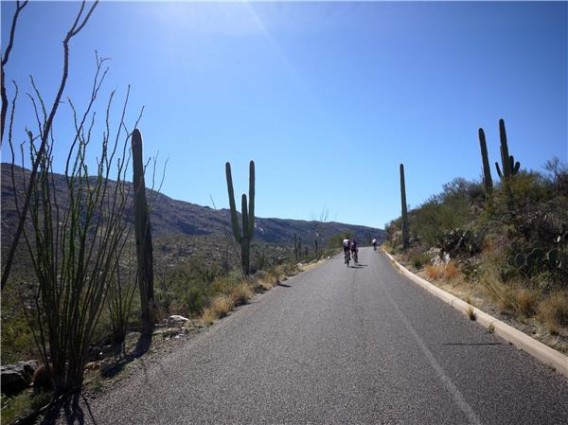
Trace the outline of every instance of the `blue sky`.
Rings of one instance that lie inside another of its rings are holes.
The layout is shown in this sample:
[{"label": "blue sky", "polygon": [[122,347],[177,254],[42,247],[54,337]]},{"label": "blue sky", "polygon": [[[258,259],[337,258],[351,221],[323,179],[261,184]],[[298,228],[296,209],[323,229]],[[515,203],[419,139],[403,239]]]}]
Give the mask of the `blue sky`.
[{"label": "blue sky", "polygon": [[[72,41],[70,78],[66,93],[77,105],[85,104],[95,68],[95,51],[111,60],[103,98],[116,88],[118,100],[123,99],[128,85],[132,85],[127,123],[132,125],[141,107],[145,110],[140,124],[146,157],[158,155],[158,169],[168,160],[162,193],[176,199],[219,208],[228,208],[224,164],[231,161],[236,194],[248,191],[248,161],[254,158],[256,165],[256,212],[259,217],[322,219],[379,227],[400,216],[399,163],[405,163],[407,200],[411,208],[418,206],[456,177],[480,181],[481,161],[477,131],[481,126],[486,132],[491,163],[499,159],[498,119],[505,118],[511,152],[524,168],[543,172],[543,164],[555,156],[568,163],[568,2],[519,2],[118,2],[102,1],[85,29]],[[6,69],[7,79],[17,81],[21,93],[31,92],[28,75],[33,75],[47,103],[52,101],[63,63],[61,41],[79,9],[79,2],[35,2],[22,11],[14,48]],[[55,125],[55,168],[61,172],[68,145],[69,126],[64,112]],[[26,96],[20,96],[15,140],[24,140],[23,127],[35,125]],[[2,1],[2,51],[5,45],[14,4]],[[10,160],[3,143],[2,161]],[[101,120],[105,103],[99,104]]]}]

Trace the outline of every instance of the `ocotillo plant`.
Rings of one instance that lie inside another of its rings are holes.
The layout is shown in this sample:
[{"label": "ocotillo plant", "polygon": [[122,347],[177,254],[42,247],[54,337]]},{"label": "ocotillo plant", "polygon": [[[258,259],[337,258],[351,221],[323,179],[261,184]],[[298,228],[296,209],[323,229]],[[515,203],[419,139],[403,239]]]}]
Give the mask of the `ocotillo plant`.
[{"label": "ocotillo plant", "polygon": [[478,135],[479,133],[479,138],[483,165],[484,185],[486,193],[491,193],[493,189],[493,185],[490,168],[487,148],[485,135],[483,129],[479,127]]},{"label": "ocotillo plant", "polygon": [[404,172],[404,166],[401,162],[400,167],[400,177],[401,195],[402,217],[402,231],[403,245],[403,249],[407,249],[409,246],[409,227],[407,210],[406,199],[405,181]]},{"label": "ocotillo plant", "polygon": [[241,247],[241,261],[243,270],[246,276],[250,274],[250,247],[254,232],[254,217],[255,195],[255,164],[251,159],[249,169],[249,191],[248,210],[247,207],[247,198],[246,194],[242,194],[242,233],[239,227],[238,218],[234,194],[230,163],[226,162],[226,176],[231,215],[231,220],[234,237]]},{"label": "ocotillo plant", "polygon": [[520,163],[515,161],[513,155],[509,155],[508,145],[506,132],[504,120],[500,118],[499,122],[499,126],[501,146],[500,149],[501,153],[502,171],[497,162],[495,163],[497,170],[498,174],[501,179],[506,179],[512,176],[517,174],[520,168]]},{"label": "ocotillo plant", "polygon": [[142,334],[148,334],[152,331],[154,319],[153,314],[154,295],[153,284],[153,256],[151,232],[151,228],[146,197],[142,148],[142,137],[139,129],[134,129],[132,136],[133,172],[135,219],[135,233],[138,268],[137,278],[140,291],[142,330]]}]

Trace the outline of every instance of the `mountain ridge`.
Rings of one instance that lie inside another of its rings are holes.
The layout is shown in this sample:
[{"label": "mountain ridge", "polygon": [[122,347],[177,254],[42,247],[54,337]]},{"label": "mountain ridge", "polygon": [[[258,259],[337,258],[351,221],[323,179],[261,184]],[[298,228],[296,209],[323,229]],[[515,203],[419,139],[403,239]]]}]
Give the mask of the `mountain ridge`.
[{"label": "mountain ridge", "polygon": [[[157,237],[180,234],[188,236],[232,236],[230,209],[214,209],[207,206],[202,206],[186,201],[176,200],[162,193],[147,189],[147,194],[151,210],[150,215],[153,235]],[[255,217],[255,228],[254,239],[258,242],[279,245],[293,245],[295,236],[311,245],[316,238],[325,245],[329,239],[340,234],[348,233],[357,237],[361,244],[370,243],[372,237],[382,241],[386,234],[384,230],[367,226],[332,222],[309,221],[305,220]],[[1,163],[2,237],[3,247],[17,225],[17,215],[10,171],[11,164]],[[66,195],[65,175],[53,173],[54,184],[59,196],[64,200]],[[23,187],[24,176],[28,179],[30,171],[15,165],[16,187]],[[127,219],[133,222],[132,203],[130,198],[127,211]],[[126,182],[126,186],[130,189],[129,197],[132,198],[132,182]],[[116,184],[114,180],[109,180],[110,184]],[[24,191],[18,190],[19,195]]]}]

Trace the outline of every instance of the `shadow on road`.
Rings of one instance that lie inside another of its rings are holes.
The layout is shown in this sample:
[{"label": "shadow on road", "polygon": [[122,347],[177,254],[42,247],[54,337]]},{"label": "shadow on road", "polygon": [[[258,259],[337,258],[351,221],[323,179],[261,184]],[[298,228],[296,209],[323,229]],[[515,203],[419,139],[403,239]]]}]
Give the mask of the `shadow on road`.
[{"label": "shadow on road", "polygon": [[[90,422],[96,425],[97,423],[88,401],[81,393],[78,392],[73,394],[60,397],[47,406],[45,410],[45,415],[40,424],[43,425],[52,425],[65,423],[66,424],[81,425],[85,423],[85,413],[83,408],[87,409],[90,418]],[[21,421],[17,424],[35,424],[36,417],[27,419],[30,421]]]},{"label": "shadow on road", "polygon": [[[73,394],[63,396],[53,402],[42,412],[38,412],[28,421],[22,421],[18,422],[19,425],[36,423],[35,420],[39,414],[46,414],[40,424],[42,425],[62,424],[61,423],[81,425],[85,423],[85,415],[84,408],[86,408],[90,417],[90,422],[96,425],[97,423],[88,401],[82,393],[78,392]],[[147,334],[140,334],[139,338],[133,350],[129,353],[125,352],[115,361],[101,370],[101,375],[107,378],[115,376],[123,370],[127,364],[142,356],[147,353],[151,346],[153,329]]]},{"label": "shadow on road", "polygon": [[124,369],[126,365],[147,353],[150,348],[152,341],[152,331],[147,334],[141,334],[133,351],[129,353],[125,353],[114,362],[109,365],[100,371],[104,378],[114,377]]}]

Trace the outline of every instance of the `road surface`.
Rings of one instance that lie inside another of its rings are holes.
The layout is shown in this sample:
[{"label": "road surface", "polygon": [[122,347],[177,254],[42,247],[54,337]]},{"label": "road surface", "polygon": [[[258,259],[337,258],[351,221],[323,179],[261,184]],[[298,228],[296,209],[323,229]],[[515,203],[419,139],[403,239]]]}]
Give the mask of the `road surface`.
[{"label": "road surface", "polygon": [[177,351],[147,362],[141,372],[123,380],[117,388],[90,402],[92,417],[85,413],[85,423],[134,425],[147,424],[413,424],[422,425],[459,424],[568,425],[568,380],[484,329],[414,284],[397,272],[383,255],[368,248],[362,248],[359,266],[346,268],[342,254],[285,282],[196,337],[184,342]]}]

